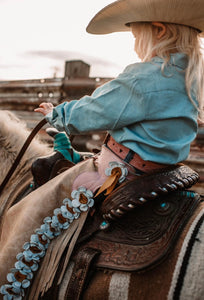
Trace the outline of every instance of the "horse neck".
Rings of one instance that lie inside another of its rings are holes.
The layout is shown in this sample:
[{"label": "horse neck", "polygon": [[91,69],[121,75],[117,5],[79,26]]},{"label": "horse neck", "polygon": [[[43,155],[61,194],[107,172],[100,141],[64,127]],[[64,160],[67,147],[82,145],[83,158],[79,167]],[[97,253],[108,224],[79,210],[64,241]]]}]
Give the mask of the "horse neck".
[{"label": "horse neck", "polygon": [[[0,123],[0,162],[1,168],[0,179],[0,183],[2,182],[7,173],[7,172],[12,165],[30,132],[20,123],[14,122],[10,122],[10,124],[3,124],[2,128]],[[50,153],[51,151],[47,144],[41,142],[37,139],[34,139],[31,143],[24,155],[19,164],[18,169],[16,174],[20,174],[22,176],[29,170],[33,161],[38,157],[46,155]],[[1,113],[0,116],[1,118]]]}]

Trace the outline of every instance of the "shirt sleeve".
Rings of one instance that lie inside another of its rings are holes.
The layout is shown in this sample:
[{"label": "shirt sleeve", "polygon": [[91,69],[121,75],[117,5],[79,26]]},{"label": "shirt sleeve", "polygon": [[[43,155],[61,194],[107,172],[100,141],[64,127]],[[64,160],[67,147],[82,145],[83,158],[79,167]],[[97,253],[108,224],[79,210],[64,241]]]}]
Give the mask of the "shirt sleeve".
[{"label": "shirt sleeve", "polygon": [[115,79],[96,89],[91,96],[85,96],[78,100],[73,100],[69,102],[64,102],[53,109],[52,115],[47,115],[46,118],[49,123],[60,131],[65,131],[69,134],[78,134],[93,131],[102,131],[119,129],[123,127],[142,120],[145,118],[145,111],[143,97],[139,90],[139,81],[134,77],[129,76],[125,71]]}]

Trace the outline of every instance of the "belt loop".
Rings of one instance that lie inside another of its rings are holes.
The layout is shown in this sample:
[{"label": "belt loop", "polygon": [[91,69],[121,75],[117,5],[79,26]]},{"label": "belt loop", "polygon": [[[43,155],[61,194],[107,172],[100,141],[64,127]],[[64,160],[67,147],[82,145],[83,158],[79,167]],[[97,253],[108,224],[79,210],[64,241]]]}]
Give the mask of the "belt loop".
[{"label": "belt loop", "polygon": [[128,163],[133,159],[135,152],[134,151],[130,149],[126,157],[124,158],[124,162]]}]

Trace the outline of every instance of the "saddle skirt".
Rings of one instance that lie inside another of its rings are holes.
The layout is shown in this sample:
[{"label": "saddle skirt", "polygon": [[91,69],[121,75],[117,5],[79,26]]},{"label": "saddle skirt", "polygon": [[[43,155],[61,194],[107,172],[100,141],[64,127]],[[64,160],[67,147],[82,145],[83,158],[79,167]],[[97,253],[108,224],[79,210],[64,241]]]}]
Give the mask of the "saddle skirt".
[{"label": "saddle skirt", "polygon": [[[83,238],[88,237],[96,230],[94,236],[82,247],[89,247],[101,250],[97,265],[102,267],[130,271],[140,271],[150,267],[156,264],[163,259],[169,253],[187,221],[198,204],[200,199],[199,195],[193,192],[185,190],[193,185],[199,178],[198,174],[187,166],[180,164],[178,165],[169,167],[155,173],[142,176],[121,185],[106,198],[98,209],[96,207],[95,216],[89,218],[83,232]],[[103,218],[112,222],[108,231],[99,231],[100,223],[103,223]]]},{"label": "saddle skirt", "polygon": [[[184,227],[200,201],[199,195],[193,192],[187,191],[182,192],[175,192],[165,197],[161,197],[143,205],[138,207],[133,211],[128,213],[125,217],[121,218],[116,221],[111,223],[109,230],[105,231],[97,230],[103,220],[97,211],[93,217],[88,219],[82,234],[78,242],[77,253],[86,248],[98,249],[101,253],[96,263],[97,267],[127,271],[141,271],[153,267],[165,259],[172,249]],[[90,233],[96,230],[92,236]]]}]

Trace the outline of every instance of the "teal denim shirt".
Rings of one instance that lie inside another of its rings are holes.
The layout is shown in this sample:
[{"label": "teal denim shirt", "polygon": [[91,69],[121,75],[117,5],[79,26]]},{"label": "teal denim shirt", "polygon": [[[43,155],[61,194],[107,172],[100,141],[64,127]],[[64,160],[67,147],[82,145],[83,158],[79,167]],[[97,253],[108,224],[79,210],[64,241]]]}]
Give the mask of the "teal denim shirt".
[{"label": "teal denim shirt", "polygon": [[190,144],[196,136],[197,130],[197,111],[192,104],[187,95],[185,84],[185,69],[188,63],[187,58],[183,53],[176,53],[171,56],[170,62],[162,73],[161,68],[163,61],[160,57],[154,57],[150,62],[140,63],[136,63],[129,66],[115,79],[96,89],[91,96],[85,96],[78,100],[63,103],[54,108],[53,113],[45,116],[49,123],[61,131],[66,131],[68,135],[84,133],[91,131],[102,131],[107,130],[117,142],[122,144],[139,154],[143,159],[166,164],[173,164],[185,160],[189,154],[190,148]]}]

